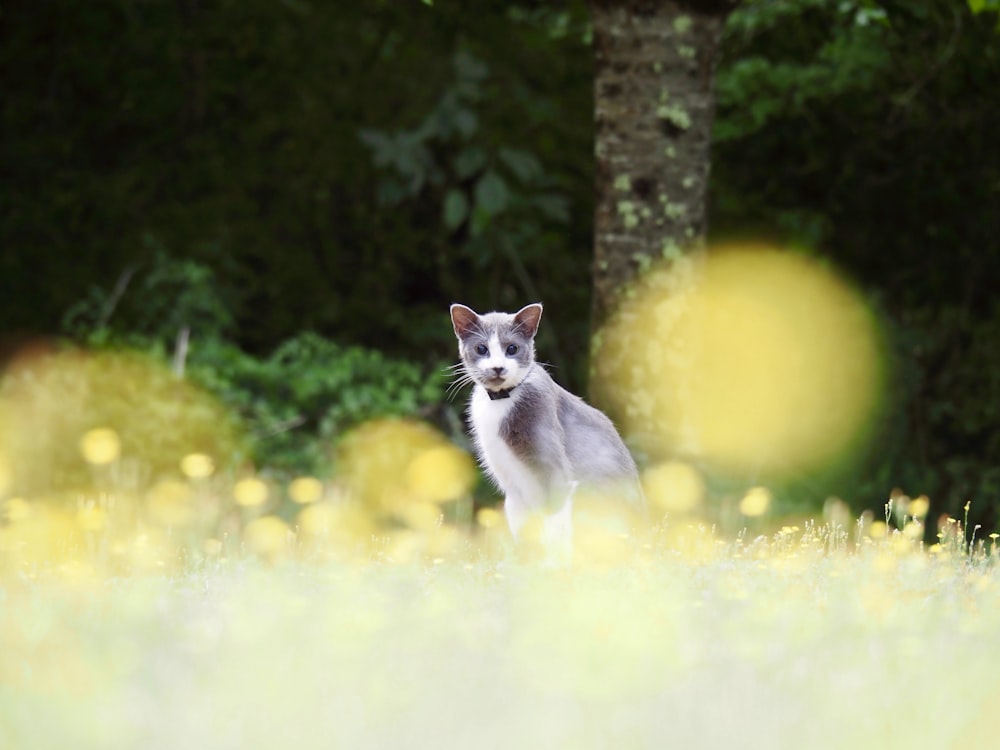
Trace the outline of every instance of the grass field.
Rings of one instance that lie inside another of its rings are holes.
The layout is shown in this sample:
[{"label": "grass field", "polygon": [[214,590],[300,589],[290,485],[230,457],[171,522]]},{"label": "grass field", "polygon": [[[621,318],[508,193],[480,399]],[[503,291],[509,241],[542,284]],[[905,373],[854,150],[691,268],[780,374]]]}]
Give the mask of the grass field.
[{"label": "grass field", "polygon": [[993,746],[1000,721],[1000,581],[990,538],[970,547],[956,522],[932,551],[899,532],[867,534],[811,527],[784,529],[773,536],[725,541],[696,526],[681,534],[656,533],[647,543],[605,559],[558,567],[479,552],[477,536],[446,556],[393,562],[391,556],[304,561],[293,556],[270,562],[243,553],[191,561],[170,569],[117,574],[78,562],[9,566],[0,580],[0,747],[9,750],[87,749],[424,748],[958,748]]}]

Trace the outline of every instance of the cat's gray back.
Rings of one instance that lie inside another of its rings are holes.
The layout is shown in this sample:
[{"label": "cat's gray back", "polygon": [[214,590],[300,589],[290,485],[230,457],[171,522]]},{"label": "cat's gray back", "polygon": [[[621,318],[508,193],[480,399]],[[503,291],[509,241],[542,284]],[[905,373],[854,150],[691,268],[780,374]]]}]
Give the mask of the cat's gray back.
[{"label": "cat's gray back", "polygon": [[565,434],[566,452],[577,476],[584,480],[597,481],[624,478],[638,480],[638,474],[633,458],[618,434],[612,422],[604,413],[588,404],[582,399],[552,382],[558,396],[558,417]]},{"label": "cat's gray back", "polygon": [[547,442],[558,442],[563,446],[575,480],[594,481],[637,478],[635,463],[609,418],[577,396],[558,385],[542,367],[536,364],[521,385],[522,391],[501,425],[501,435],[519,456],[531,463],[531,452]]}]

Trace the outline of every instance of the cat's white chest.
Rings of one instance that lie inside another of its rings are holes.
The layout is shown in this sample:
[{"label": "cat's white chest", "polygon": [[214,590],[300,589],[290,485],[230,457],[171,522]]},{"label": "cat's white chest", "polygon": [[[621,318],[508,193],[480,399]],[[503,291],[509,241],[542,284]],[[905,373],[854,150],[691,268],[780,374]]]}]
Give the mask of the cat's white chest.
[{"label": "cat's white chest", "polygon": [[545,501],[544,490],[534,472],[514,453],[501,436],[501,425],[515,404],[514,398],[491,400],[483,387],[477,387],[473,393],[470,406],[471,422],[483,464],[505,494],[507,506],[540,507]]}]

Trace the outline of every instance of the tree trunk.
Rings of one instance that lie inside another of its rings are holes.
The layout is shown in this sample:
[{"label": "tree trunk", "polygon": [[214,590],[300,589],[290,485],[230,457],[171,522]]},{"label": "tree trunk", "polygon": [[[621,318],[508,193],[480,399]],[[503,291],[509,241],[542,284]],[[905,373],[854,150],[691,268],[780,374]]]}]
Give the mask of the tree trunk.
[{"label": "tree trunk", "polygon": [[714,110],[713,81],[717,46],[726,17],[736,0],[591,0],[595,55],[596,191],[593,327],[597,331],[615,309],[619,295],[637,275],[655,262],[674,260],[702,242],[706,230],[710,143]]}]

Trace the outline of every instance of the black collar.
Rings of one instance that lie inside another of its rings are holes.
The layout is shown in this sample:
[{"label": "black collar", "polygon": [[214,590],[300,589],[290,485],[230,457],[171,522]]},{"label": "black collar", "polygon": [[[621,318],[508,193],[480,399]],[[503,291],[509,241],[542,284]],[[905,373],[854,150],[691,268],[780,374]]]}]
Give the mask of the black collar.
[{"label": "black collar", "polygon": [[505,399],[510,398],[511,391],[512,391],[514,387],[506,389],[502,389],[495,391],[488,389],[486,389],[489,399],[493,401],[501,399]]}]

